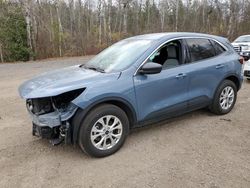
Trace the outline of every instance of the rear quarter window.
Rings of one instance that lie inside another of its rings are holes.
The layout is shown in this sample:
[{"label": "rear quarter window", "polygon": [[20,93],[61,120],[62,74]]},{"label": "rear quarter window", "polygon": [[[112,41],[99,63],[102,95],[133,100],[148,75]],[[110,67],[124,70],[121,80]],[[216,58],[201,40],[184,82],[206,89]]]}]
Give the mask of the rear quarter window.
[{"label": "rear quarter window", "polygon": [[226,51],[224,47],[223,47],[218,43],[215,41],[211,40],[211,44],[212,43],[215,50],[216,55],[219,55],[225,52]]},{"label": "rear quarter window", "polygon": [[186,39],[186,40],[190,55],[190,61],[192,62],[199,61],[201,60],[210,58],[216,56],[215,50],[210,40],[206,39]]}]

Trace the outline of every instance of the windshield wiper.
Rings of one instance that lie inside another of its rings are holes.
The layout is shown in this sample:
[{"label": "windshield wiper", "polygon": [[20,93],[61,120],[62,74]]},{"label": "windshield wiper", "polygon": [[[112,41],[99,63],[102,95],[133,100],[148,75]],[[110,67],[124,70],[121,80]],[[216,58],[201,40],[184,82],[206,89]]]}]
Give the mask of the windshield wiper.
[{"label": "windshield wiper", "polygon": [[83,66],[84,68],[92,70],[103,73],[105,73],[105,70],[101,68],[97,67],[93,67]]}]

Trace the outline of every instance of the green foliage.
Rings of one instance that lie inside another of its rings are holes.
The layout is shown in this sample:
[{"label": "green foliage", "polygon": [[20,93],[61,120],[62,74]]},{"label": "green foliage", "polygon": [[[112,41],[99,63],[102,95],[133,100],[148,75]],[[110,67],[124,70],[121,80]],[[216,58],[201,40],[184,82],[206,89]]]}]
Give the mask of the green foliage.
[{"label": "green foliage", "polygon": [[29,53],[30,55],[29,49],[27,45],[26,26],[24,18],[22,14],[22,12],[21,7],[17,4],[12,4],[4,2],[0,2],[0,27],[0,41],[2,45],[3,51],[4,60],[7,61],[25,61],[29,60]]}]

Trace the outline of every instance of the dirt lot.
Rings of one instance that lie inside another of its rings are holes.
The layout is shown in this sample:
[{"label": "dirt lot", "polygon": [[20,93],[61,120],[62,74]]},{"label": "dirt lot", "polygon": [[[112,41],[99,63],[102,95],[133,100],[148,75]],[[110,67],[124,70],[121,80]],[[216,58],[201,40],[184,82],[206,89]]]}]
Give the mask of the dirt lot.
[{"label": "dirt lot", "polygon": [[250,187],[250,82],[245,81],[242,89],[239,93],[237,104],[230,114],[223,116],[216,116],[205,110],[198,111],[155,125],[133,131],[120,151],[112,156],[100,159],[91,158],[82,153],[78,147],[61,145],[56,147],[51,146],[48,141],[35,138],[31,134],[31,122],[25,108],[25,102],[19,98],[17,91],[18,86],[24,81],[42,72],[87,61],[88,57],[77,57],[58,60],[53,60],[30,63],[6,64],[0,64],[0,151],[0,187],[23,187],[27,188],[40,187],[138,187],[221,187]]}]

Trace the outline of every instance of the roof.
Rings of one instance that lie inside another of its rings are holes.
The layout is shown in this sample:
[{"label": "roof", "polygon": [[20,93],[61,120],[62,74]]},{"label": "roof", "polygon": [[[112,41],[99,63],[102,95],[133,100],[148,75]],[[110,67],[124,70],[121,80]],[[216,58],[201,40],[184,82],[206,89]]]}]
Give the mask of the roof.
[{"label": "roof", "polygon": [[240,35],[242,36],[238,36],[241,37],[250,37],[250,35]]},{"label": "roof", "polygon": [[201,37],[218,38],[224,38],[222,37],[202,33],[186,32],[167,32],[165,33],[153,33],[149,34],[139,35],[129,38],[130,39],[135,39],[156,40],[160,40],[172,38],[185,37]]}]

